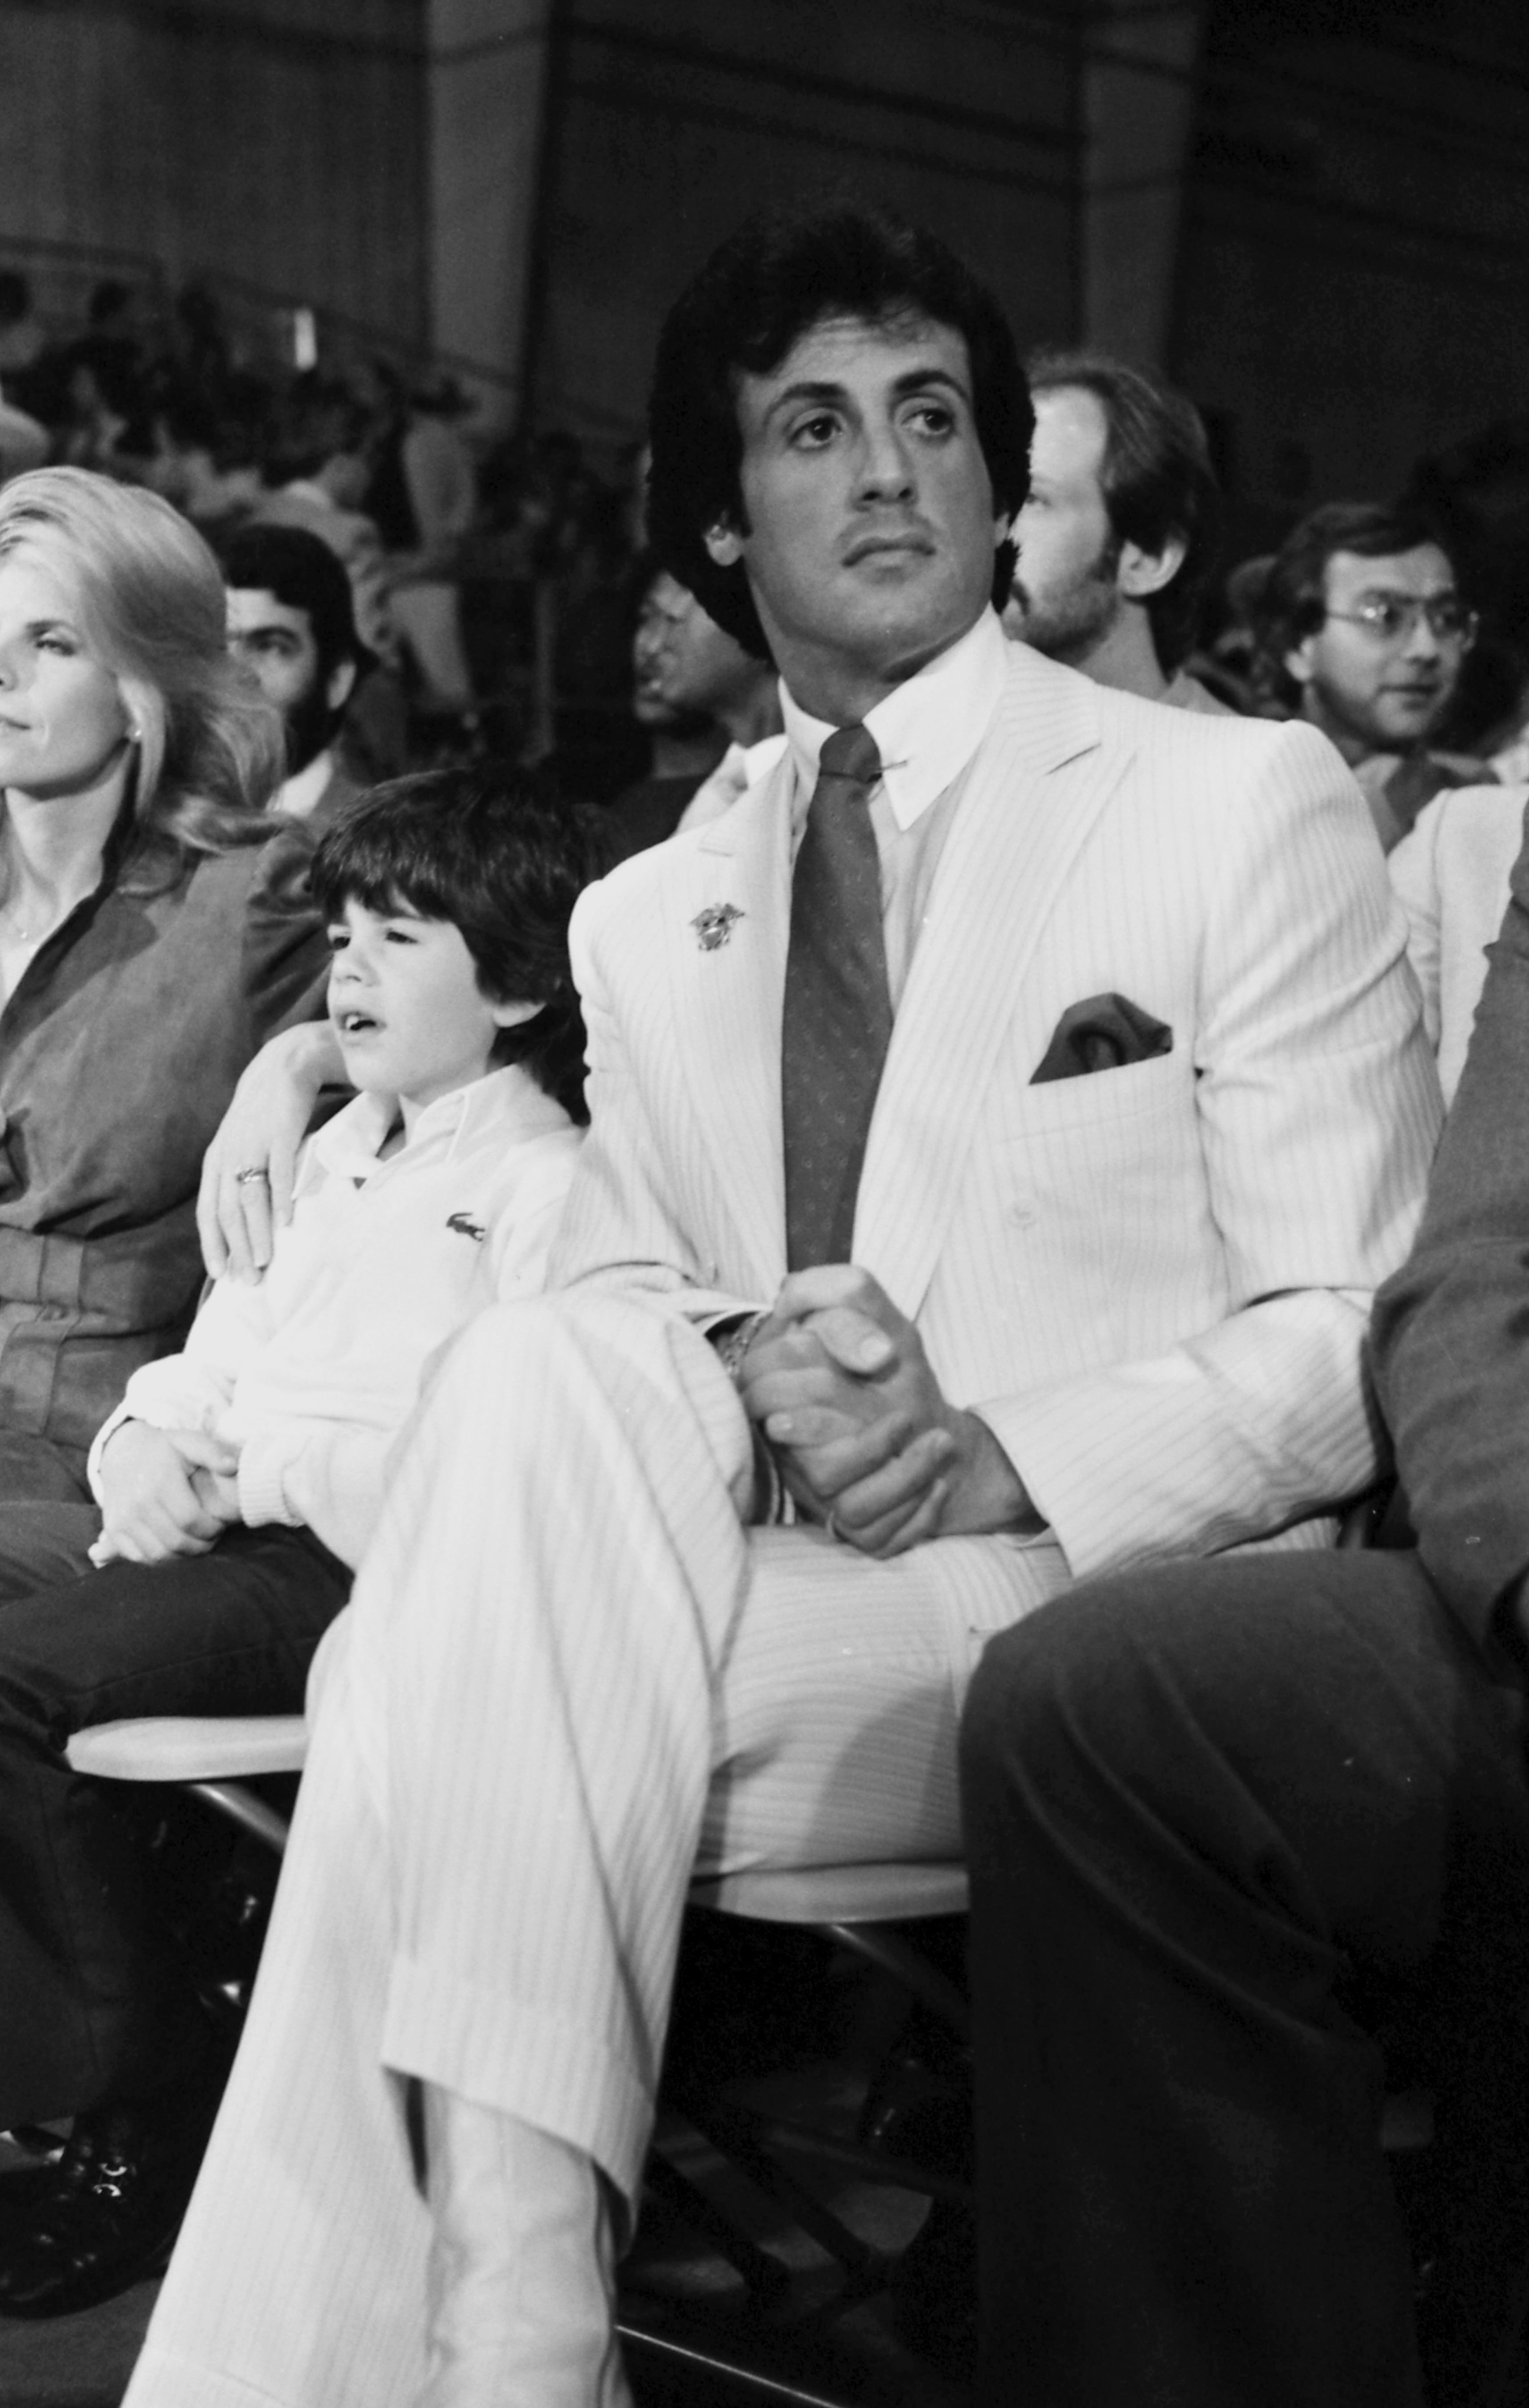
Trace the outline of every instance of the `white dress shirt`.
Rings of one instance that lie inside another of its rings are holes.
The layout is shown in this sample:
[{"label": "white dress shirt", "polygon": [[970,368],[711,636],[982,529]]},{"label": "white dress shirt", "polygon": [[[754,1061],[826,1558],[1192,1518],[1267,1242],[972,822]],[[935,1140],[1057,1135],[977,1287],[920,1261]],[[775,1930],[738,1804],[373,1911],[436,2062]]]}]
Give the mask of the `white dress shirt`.
[{"label": "white dress shirt", "polygon": [[[900,1000],[940,855],[964,780],[1006,687],[1008,646],[996,613],[989,607],[968,632],[874,707],[863,722],[881,754],[881,775],[868,804],[879,856],[889,988],[894,1011]],[[779,698],[794,775],[793,800],[793,857],[801,838],[818,772],[819,755],[834,727],[802,710],[782,682]]]},{"label": "white dress shirt", "polygon": [[333,751],[325,747],[302,769],[284,781],[268,808],[287,817],[304,820],[310,815],[325,791],[334,774],[335,765]]},{"label": "white dress shirt", "polygon": [[258,1286],[221,1278],[206,1298],[181,1352],[139,1368],[91,1450],[88,1474],[98,1499],[100,1457],[108,1438],[124,1419],[204,1431],[238,1448],[238,1495],[243,1522],[305,1525],[349,1565],[356,1566],[382,1503],[385,1458],[416,1399],[426,1359],[472,1315],[491,1303],[539,1293],[581,1134],[524,1069],[510,1065],[436,1100],[421,1112],[410,1141],[384,1159],[379,1153],[395,1117],[393,1099],[360,1095],[306,1144],[299,1161],[293,1221],[277,1233],[273,1261]]}]

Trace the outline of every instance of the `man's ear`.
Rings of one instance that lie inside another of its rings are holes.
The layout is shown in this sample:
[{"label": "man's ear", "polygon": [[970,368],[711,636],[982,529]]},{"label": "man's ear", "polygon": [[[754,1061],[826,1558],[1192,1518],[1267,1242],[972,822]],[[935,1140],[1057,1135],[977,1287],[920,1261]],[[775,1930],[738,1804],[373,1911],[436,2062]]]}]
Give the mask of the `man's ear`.
[{"label": "man's ear", "polygon": [[508,1029],[523,1025],[537,1016],[545,1008],[543,1001],[529,998],[491,1001],[492,1017],[500,1028]]},{"label": "man's ear", "polygon": [[356,682],[357,666],[352,659],[339,661],[329,673],[325,682],[324,698],[330,711],[336,713],[343,710],[349,701]]},{"label": "man's ear", "polygon": [[720,519],[714,525],[706,531],[704,538],[707,552],[713,563],[720,566],[736,566],[743,557],[742,538],[729,521]]},{"label": "man's ear", "polygon": [[1170,535],[1159,550],[1148,551],[1129,541],[1122,544],[1116,575],[1117,589],[1128,599],[1143,600],[1166,587],[1182,565],[1187,548],[1183,538]]},{"label": "man's ear", "polygon": [[1308,635],[1299,645],[1292,648],[1283,654],[1282,666],[1289,676],[1298,686],[1305,687],[1311,682],[1314,672],[1312,657],[1313,636]]}]

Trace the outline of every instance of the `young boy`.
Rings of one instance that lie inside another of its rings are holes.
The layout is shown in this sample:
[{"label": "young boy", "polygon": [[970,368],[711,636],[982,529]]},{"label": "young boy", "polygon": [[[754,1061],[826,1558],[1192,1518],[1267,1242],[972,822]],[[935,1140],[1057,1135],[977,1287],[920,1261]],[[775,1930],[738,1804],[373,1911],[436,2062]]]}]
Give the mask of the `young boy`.
[{"label": "young boy", "polygon": [[356,1096],[304,1149],[294,1212],[261,1285],[215,1284],[180,1353],[140,1369],[91,1453],[102,1524],[85,1577],[0,1608],[0,2127],[74,2114],[73,2134],[56,2169],[0,2179],[0,2314],[50,2315],[112,2295],[163,2255],[190,2188],[222,2070],[187,1974],[151,1928],[133,1817],[112,1787],[74,1776],[63,1753],[73,1729],[125,1715],[296,1711],[317,1639],[343,1604],[381,1498],[389,1448],[414,1402],[427,1358],[484,1304],[537,1291],[579,1142],[582,1032],[565,950],[568,913],[596,859],[579,824],[530,795],[458,769],[397,781],[356,805],[318,846],[312,882],[332,924],[329,1013]]}]

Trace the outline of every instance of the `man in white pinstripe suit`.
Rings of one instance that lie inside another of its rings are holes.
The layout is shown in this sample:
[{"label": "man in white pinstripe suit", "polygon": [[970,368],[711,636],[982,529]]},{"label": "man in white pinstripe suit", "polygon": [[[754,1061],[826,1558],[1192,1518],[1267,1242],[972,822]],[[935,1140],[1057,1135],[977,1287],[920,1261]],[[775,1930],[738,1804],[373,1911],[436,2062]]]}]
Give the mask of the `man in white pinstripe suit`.
[{"label": "man in white pinstripe suit", "polygon": [[[560,1249],[561,1297],[479,1322],[444,1363],[411,1433],[346,1627],[314,1683],[315,1740],[257,2000],[208,2161],[129,2398],[132,2406],[619,2401],[609,2274],[648,2141],[682,1899],[691,1867],[947,1856],[958,1849],[952,1731],[983,1640],[1089,1570],[1240,1545],[1325,1546],[1334,1505],[1376,1468],[1359,1360],[1371,1286],[1406,1251],[1437,1123],[1437,1095],[1379,853],[1356,789],[1312,730],[1197,719],[1101,689],[1002,639],[1007,523],[1023,494],[1029,412],[1007,330],[991,299],[932,236],[844,209],[747,229],[707,267],[667,322],[654,391],[653,525],[675,574],[782,671],[788,758],[720,823],[630,861],[581,901],[574,943],[590,1038],[592,1127]],[[795,860],[834,730],[868,729],[878,767],[853,770],[875,836],[891,1033],[859,1180],[851,1260],[787,1270],[781,1051]],[[413,2185],[397,2075],[423,2083],[429,2196]]]}]

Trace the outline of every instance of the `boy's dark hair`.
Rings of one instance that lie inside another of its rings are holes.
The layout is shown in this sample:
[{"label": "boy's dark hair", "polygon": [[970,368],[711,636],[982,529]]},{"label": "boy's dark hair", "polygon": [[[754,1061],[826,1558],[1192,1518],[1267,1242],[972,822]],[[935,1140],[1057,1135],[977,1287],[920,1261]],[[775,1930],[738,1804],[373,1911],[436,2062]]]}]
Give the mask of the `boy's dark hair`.
[{"label": "boy's dark hair", "polygon": [[1328,561],[1340,551],[1369,559],[1400,555],[1428,543],[1438,546],[1455,567],[1450,544],[1428,511],[1408,500],[1395,505],[1335,502],[1318,507],[1295,525],[1270,564],[1255,621],[1259,648],[1281,692],[1289,698],[1297,691],[1284,666],[1285,655],[1323,624],[1326,615],[1325,573]]},{"label": "boy's dark hair", "polygon": [[1166,585],[1145,599],[1153,643],[1164,674],[1172,676],[1192,648],[1203,600],[1220,553],[1222,522],[1221,495],[1202,420],[1187,397],[1114,359],[1099,353],[1055,351],[1031,356],[1026,366],[1032,395],[1077,387],[1091,393],[1101,405],[1107,431],[1100,480],[1113,537],[1155,554],[1176,536],[1185,544],[1183,562]]},{"label": "boy's dark hair", "polygon": [[324,914],[336,919],[352,899],[381,914],[404,907],[424,918],[448,921],[458,928],[475,965],[481,991],[494,1001],[535,999],[543,1006],[535,1018],[501,1033],[493,1053],[496,1063],[517,1062],[580,1124],[589,1120],[583,1095],[585,1035],[566,945],[569,918],[579,891],[608,866],[608,846],[595,812],[560,802],[528,775],[450,766],[404,777],[372,789],[328,828],[317,846],[311,872],[311,888]]},{"label": "boy's dark hair", "polygon": [[310,620],[322,677],[326,678],[341,662],[354,662],[359,675],[371,666],[375,656],[360,638],[355,626],[352,592],[348,573],[332,549],[307,529],[279,524],[250,523],[237,530],[224,541],[220,554],[225,586],[231,589],[267,592],[288,609],[304,610]]},{"label": "boy's dark hair", "polygon": [[[1026,497],[1033,414],[1010,329],[994,297],[936,236],[879,208],[839,203],[798,215],[767,213],[751,218],[715,252],[671,310],[660,335],[650,402],[650,538],[662,562],[726,631],[758,658],[770,656],[741,564],[720,567],[706,550],[705,534],[722,521],[747,532],[740,485],[742,445],[736,390],[737,375],[772,373],[803,334],[826,318],[844,315],[883,326],[911,316],[924,317],[963,336],[970,362],[975,427],[993,489],[995,509],[1012,516]],[[1007,600],[1013,569],[1014,547],[1007,541],[995,551],[993,602]]]}]

